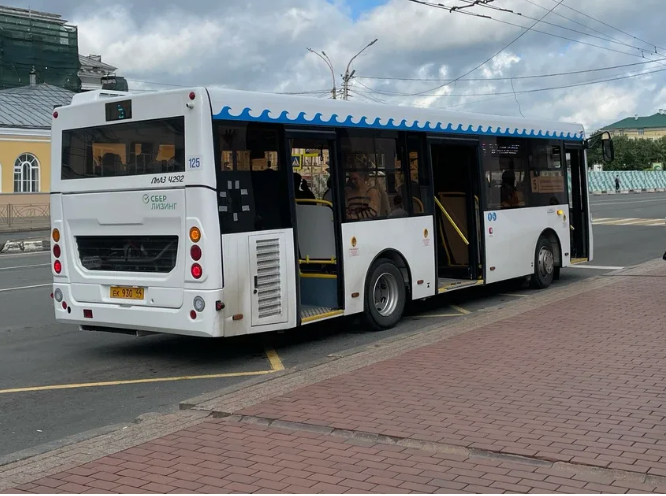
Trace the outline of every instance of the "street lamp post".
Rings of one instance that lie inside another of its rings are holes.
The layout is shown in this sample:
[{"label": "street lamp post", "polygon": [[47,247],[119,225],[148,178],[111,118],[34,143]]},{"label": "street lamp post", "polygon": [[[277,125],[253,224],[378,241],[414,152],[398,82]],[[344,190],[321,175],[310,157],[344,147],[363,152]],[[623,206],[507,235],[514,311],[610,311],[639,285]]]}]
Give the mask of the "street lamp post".
[{"label": "street lamp post", "polygon": [[351,65],[355,58],[356,58],[364,51],[368,48],[376,43],[379,39],[376,39],[369,43],[361,50],[355,55],[351,59],[347,65],[345,73],[343,77],[343,99],[348,101],[349,91],[348,93],[349,82],[353,76],[355,70],[350,74],[349,70]]},{"label": "street lamp post", "polygon": [[321,58],[326,63],[329,68],[331,72],[333,85],[331,92],[332,98],[335,99],[337,98],[337,93],[335,75],[333,66],[328,56],[322,50],[321,54],[310,48],[306,49],[312,53],[313,53]]}]

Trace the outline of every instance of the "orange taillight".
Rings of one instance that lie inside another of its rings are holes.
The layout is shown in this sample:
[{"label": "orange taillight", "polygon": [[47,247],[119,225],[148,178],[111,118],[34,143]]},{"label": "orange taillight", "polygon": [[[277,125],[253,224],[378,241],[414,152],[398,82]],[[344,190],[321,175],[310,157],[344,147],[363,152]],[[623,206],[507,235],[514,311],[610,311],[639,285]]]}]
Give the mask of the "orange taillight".
[{"label": "orange taillight", "polygon": [[190,240],[194,243],[195,243],[199,242],[201,238],[201,233],[198,227],[192,227],[190,230],[189,234],[190,236]]},{"label": "orange taillight", "polygon": [[52,232],[52,237],[53,239],[57,244],[60,240],[60,233],[58,229],[56,227]]}]

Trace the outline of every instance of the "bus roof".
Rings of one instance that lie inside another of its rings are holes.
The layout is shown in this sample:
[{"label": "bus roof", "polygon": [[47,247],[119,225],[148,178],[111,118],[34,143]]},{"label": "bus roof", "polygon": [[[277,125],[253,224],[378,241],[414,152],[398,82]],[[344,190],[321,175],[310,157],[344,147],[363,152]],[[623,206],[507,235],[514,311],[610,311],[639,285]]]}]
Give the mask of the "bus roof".
[{"label": "bus roof", "polygon": [[[435,134],[482,135],[490,136],[558,139],[573,141],[582,141],[586,135],[581,124],[454,111],[439,109],[377,104],[237,90],[213,88],[206,88],[210,96],[213,119],[273,123],[298,126],[333,126],[370,129],[406,131],[423,131]],[[136,99],[150,98],[156,94],[175,93],[203,89],[194,87],[138,94],[129,92],[98,91],[88,92],[74,97],[72,105],[85,104],[122,97]]]},{"label": "bus roof", "polygon": [[334,126],[373,129],[407,131],[424,131],[432,133],[561,139],[581,142],[585,137],[583,125],[562,122],[458,112],[439,109],[363,103],[337,100],[233,90],[208,88],[214,119],[248,121],[294,125]]}]

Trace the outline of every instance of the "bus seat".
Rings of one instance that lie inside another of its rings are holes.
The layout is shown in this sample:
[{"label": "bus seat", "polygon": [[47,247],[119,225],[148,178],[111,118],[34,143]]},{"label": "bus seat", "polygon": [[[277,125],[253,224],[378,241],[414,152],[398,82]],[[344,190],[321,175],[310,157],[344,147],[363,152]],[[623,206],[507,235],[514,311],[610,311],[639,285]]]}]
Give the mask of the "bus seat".
[{"label": "bus seat", "polygon": [[331,260],[336,259],[335,228],[333,211],[331,206],[311,203],[296,203],[296,210],[299,252],[301,259],[308,258],[312,260]]}]

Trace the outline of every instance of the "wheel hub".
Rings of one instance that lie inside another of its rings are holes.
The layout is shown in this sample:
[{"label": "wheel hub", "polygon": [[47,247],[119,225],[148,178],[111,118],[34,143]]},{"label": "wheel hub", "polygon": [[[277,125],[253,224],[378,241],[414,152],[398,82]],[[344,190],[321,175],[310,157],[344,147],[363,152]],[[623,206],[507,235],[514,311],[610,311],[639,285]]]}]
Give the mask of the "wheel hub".
[{"label": "wheel hub", "polygon": [[384,317],[390,316],[395,310],[398,304],[399,293],[398,288],[398,283],[393,274],[387,273],[383,273],[376,280],[373,290],[373,298],[375,307],[379,314]]},{"label": "wheel hub", "polygon": [[554,272],[554,257],[552,252],[546,248],[542,247],[539,252],[538,261],[538,268],[539,272],[542,277],[546,277]]}]

